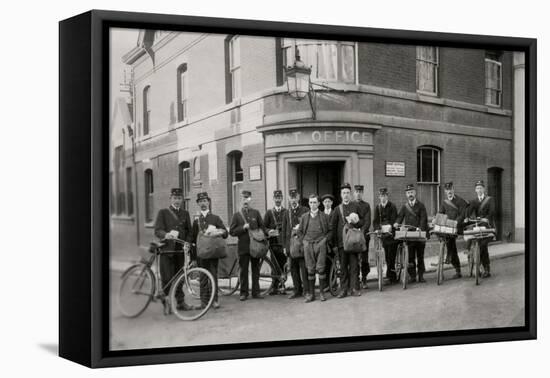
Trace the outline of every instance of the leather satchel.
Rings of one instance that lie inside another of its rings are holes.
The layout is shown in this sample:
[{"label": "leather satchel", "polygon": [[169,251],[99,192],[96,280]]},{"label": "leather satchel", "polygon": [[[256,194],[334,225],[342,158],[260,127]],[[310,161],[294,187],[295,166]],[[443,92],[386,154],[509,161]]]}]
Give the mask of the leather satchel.
[{"label": "leather satchel", "polygon": [[356,228],[349,226],[346,221],[344,216],[343,207],[340,203],[340,211],[342,219],[344,226],[342,231],[343,233],[343,243],[344,251],[351,253],[358,253],[362,252],[366,250],[366,240],[362,230],[360,228]]},{"label": "leather satchel", "polygon": [[223,258],[227,257],[226,245],[226,241],[220,236],[215,236],[205,235],[202,231],[198,233],[197,240],[197,257],[200,259],[204,259]]},{"label": "leather satchel", "polygon": [[253,230],[249,230],[250,242],[250,255],[255,258],[263,258],[267,255],[268,249],[268,244],[267,239],[264,233],[261,229],[257,229]]},{"label": "leather satchel", "polygon": [[290,256],[293,258],[299,258],[304,257],[304,252],[301,238],[297,235],[297,230],[293,229],[292,232],[290,240]]}]

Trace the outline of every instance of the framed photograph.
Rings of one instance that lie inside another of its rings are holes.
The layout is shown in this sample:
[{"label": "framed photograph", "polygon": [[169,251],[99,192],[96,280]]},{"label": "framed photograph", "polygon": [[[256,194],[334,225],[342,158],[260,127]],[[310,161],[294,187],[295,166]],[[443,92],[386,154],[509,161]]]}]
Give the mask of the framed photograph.
[{"label": "framed photograph", "polygon": [[164,363],[531,339],[536,338],[536,43],[534,39],[166,15],[94,10],[60,22],[60,356],[91,367]]}]

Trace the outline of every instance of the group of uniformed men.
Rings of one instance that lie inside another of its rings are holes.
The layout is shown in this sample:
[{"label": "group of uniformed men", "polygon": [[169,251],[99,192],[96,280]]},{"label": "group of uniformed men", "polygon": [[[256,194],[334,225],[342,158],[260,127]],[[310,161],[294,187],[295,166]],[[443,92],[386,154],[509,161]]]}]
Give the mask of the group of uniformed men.
[{"label": "group of uniformed men", "polygon": [[[249,205],[253,194],[246,189],[241,192],[241,209],[234,214],[228,232],[220,217],[211,213],[211,200],[206,192],[197,194],[197,202],[200,208],[200,215],[191,223],[189,212],[182,208],[183,197],[181,189],[177,188],[171,190],[169,207],[159,211],[155,224],[155,236],[167,240],[169,249],[192,251],[191,258],[198,261],[198,265],[210,271],[217,278],[218,259],[198,259],[191,246],[196,244],[198,233],[211,226],[224,231],[220,234],[225,239],[229,234],[238,238],[237,246],[240,272],[240,301],[247,300],[250,292],[252,298],[261,299],[259,280],[261,259],[250,256],[250,238],[248,230],[261,229],[268,238],[273,257],[282,268],[289,258],[293,289],[288,298],[292,299],[304,296],[307,303],[315,300],[315,281],[318,274],[320,291],[319,298],[324,302],[330,261],[327,256],[339,256],[342,273],[341,288],[337,298],[361,295],[361,288],[366,289],[368,275],[370,268],[368,256],[369,232],[371,225],[371,206],[363,199],[364,185],[355,185],[353,189],[348,182],[340,187],[341,204],[333,208],[336,199],[330,194],[323,195],[311,194],[308,198],[309,208],[300,204],[300,195],[296,189],[289,190],[289,209],[283,207],[283,194],[280,189],[273,192],[273,208],[268,209],[264,217]],[[429,239],[428,218],[425,205],[417,199],[415,187],[411,184],[405,187],[406,202],[398,209],[390,200],[387,188],[379,188],[378,193],[378,203],[374,208],[372,222],[373,230],[380,230],[383,225],[391,225],[394,229],[406,225],[426,232]],[[476,181],[475,186],[476,198],[469,202],[454,194],[453,182],[445,183],[445,198],[440,207],[439,212],[458,222],[458,232],[462,234],[464,221],[470,218],[481,218],[494,227],[495,209],[494,199],[486,195],[484,181]],[[409,278],[411,282],[424,282],[424,254],[425,242],[409,242]],[[363,252],[344,251],[343,227],[361,228],[366,240],[366,248]],[[183,254],[161,255],[160,267],[164,287],[184,263]],[[386,277],[391,284],[397,280],[394,269],[398,242],[390,237],[382,239],[387,265]],[[447,243],[448,258],[456,271],[454,278],[461,278],[461,273],[455,239],[451,238]],[[488,240],[480,242],[481,263],[484,269],[483,277],[490,277],[490,265],[488,253]],[[298,238],[303,248],[303,257],[289,255],[292,237]],[[274,279],[270,295],[285,294],[278,281]],[[178,238],[185,241],[184,246],[169,241],[176,235],[171,231],[177,231]],[[177,298],[179,307],[186,307],[182,297]],[[251,270],[252,282],[249,290],[249,266]],[[219,307],[217,294],[214,303],[214,309]]]}]

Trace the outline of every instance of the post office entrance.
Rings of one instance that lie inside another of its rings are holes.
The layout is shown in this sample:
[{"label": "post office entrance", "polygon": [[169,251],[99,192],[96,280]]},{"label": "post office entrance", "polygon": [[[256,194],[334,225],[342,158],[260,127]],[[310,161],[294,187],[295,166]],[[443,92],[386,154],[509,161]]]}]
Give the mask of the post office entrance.
[{"label": "post office entrance", "polygon": [[296,163],[296,169],[297,179],[296,177],[297,188],[302,195],[301,204],[308,207],[308,198],[310,194],[314,193],[320,196],[327,194],[331,194],[336,198],[335,207],[339,202],[339,189],[344,176],[344,161],[327,161],[323,162],[310,162]]}]

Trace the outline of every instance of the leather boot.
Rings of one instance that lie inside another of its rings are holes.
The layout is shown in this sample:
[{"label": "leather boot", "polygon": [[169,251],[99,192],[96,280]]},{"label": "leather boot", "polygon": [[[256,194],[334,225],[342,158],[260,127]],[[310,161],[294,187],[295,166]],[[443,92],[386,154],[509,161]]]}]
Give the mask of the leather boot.
[{"label": "leather boot", "polygon": [[320,279],[320,292],[319,297],[321,301],[326,301],[326,298],[324,294],[324,288],[326,285],[326,280],[324,279]]},{"label": "leather boot", "polygon": [[423,273],[419,273],[418,276],[418,282],[420,283],[424,283],[426,282],[423,277]]}]

